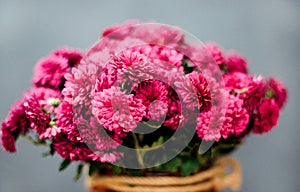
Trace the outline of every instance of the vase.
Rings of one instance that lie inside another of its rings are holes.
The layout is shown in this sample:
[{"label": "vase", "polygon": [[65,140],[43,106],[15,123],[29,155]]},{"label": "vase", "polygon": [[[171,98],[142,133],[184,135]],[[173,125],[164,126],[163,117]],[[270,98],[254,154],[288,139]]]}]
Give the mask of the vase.
[{"label": "vase", "polygon": [[143,177],[133,176],[112,176],[100,175],[96,174],[87,178],[87,186],[91,192],[218,192],[224,189],[230,189],[237,192],[240,188],[242,180],[240,163],[238,161],[230,157],[223,157],[215,161],[215,162],[209,169],[202,171],[187,177],[171,176],[147,176]]}]

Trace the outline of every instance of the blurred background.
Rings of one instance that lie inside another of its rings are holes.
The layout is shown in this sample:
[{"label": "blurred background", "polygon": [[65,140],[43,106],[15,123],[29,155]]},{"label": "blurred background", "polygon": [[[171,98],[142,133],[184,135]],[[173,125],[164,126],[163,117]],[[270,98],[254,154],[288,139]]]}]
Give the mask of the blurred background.
[{"label": "blurred background", "polygon": [[[193,34],[203,41],[216,41],[225,49],[235,49],[247,57],[250,65],[251,73],[260,74],[267,76],[276,76],[286,83],[289,90],[289,102],[283,111],[278,125],[271,133],[261,136],[252,135],[242,147],[232,155],[240,160],[243,167],[243,186],[241,191],[249,191],[262,192],[266,191],[279,192],[286,191],[290,192],[299,191],[300,187],[300,168],[299,164],[300,150],[299,144],[300,128],[299,84],[300,76],[300,1],[294,0],[254,0],[250,1],[216,0],[207,1],[201,0],[180,1],[170,0],[126,0],[118,1],[114,0],[100,1],[39,1],[29,0],[25,1],[5,0],[0,0],[0,120],[4,119],[13,104],[30,85],[32,70],[37,60],[59,46],[67,45],[85,50],[94,43],[103,29],[110,25],[123,22],[129,19],[150,20],[178,26]],[[75,174],[75,165],[63,172],[58,174],[58,168],[61,158],[57,156],[46,158],[41,158],[41,153],[47,150],[33,145],[21,138],[17,144],[17,154],[7,154],[0,148],[0,192],[21,192],[86,191],[83,177],[75,184],[72,179]]]}]

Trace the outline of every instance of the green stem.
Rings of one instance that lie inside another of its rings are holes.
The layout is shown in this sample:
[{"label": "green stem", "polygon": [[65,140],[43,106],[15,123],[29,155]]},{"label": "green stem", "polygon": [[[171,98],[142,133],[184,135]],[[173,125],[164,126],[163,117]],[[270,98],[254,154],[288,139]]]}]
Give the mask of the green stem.
[{"label": "green stem", "polygon": [[136,150],[137,158],[138,162],[142,169],[143,167],[144,169],[143,155],[141,151],[140,150],[139,142],[137,137],[135,133],[133,131],[132,134],[133,137]]},{"label": "green stem", "polygon": [[143,121],[141,122],[151,128],[157,129],[161,127],[161,125],[153,125],[146,123],[148,122]]},{"label": "green stem", "polygon": [[49,147],[49,146],[46,142],[41,140],[42,141],[38,141],[34,139],[30,136],[28,135],[24,135],[23,137],[27,139],[29,141],[35,145],[40,145]]}]

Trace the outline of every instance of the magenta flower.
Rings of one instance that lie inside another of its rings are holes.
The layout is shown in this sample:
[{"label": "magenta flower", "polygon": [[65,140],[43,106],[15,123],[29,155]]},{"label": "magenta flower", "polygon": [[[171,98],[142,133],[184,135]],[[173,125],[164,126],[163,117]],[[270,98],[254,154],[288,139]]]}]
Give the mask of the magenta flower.
[{"label": "magenta flower", "polygon": [[63,78],[64,76],[69,70],[68,60],[62,57],[54,56],[56,55],[52,55],[39,61],[35,68],[34,72],[33,83],[38,87],[48,87],[56,89],[59,89],[62,85],[63,87]]},{"label": "magenta flower", "polygon": [[223,51],[221,49],[217,44],[213,43],[207,43],[205,46],[205,47],[209,52],[215,61],[218,65],[224,64],[225,60],[223,55]]},{"label": "magenta flower", "polygon": [[101,92],[97,92],[92,103],[93,104],[93,108],[92,112],[95,117],[97,117],[99,122],[104,128],[117,133],[120,134],[123,132],[128,132],[134,130],[137,126],[136,122],[140,122],[145,114],[145,107],[140,99],[135,99],[132,94],[128,95],[124,93],[117,87],[111,87],[110,89],[106,89]]},{"label": "magenta flower", "polygon": [[[229,135],[238,136],[245,131],[247,126],[249,122],[249,115],[247,109],[243,107],[243,101],[237,97],[229,95],[227,102],[226,112],[224,118],[222,115],[218,115],[218,113],[212,117],[212,110],[214,110],[214,106],[210,111],[205,112],[201,112],[198,118],[198,124],[196,129],[199,137],[204,140],[214,140],[218,141],[222,138],[227,139]],[[220,124],[222,126],[219,128]]]},{"label": "magenta flower", "polygon": [[271,129],[277,125],[280,111],[279,107],[274,99],[267,99],[265,100],[264,100],[259,108],[258,113],[258,114],[255,120],[255,124],[253,130],[253,132],[257,134],[261,134],[269,132]]},{"label": "magenta flower", "polygon": [[282,108],[286,102],[287,98],[287,91],[283,83],[278,80],[274,78],[270,78],[267,83],[267,87],[271,92],[272,90],[271,97],[274,97],[277,104],[278,104],[279,108]]},{"label": "magenta flower", "polygon": [[133,89],[134,94],[134,98],[139,99],[141,100],[143,104],[146,108],[146,113],[144,117],[148,120],[150,119],[158,121],[165,117],[166,114],[168,109],[168,92],[167,87],[163,82],[156,80],[147,80],[149,81],[144,81],[140,83],[137,87]]},{"label": "magenta flower", "polygon": [[235,53],[230,53],[227,57],[225,62],[227,67],[228,72],[236,72],[247,73],[248,69],[247,63],[246,59],[242,57]]}]

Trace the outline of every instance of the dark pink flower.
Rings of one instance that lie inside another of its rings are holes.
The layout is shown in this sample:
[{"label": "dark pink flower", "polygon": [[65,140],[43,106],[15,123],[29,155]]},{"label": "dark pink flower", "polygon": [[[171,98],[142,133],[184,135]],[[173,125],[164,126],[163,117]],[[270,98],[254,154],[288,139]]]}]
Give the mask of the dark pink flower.
[{"label": "dark pink flower", "polygon": [[163,126],[168,127],[174,130],[175,130],[179,127],[180,123],[182,123],[184,119],[182,113],[181,103],[177,94],[175,90],[170,86],[168,88],[168,111],[166,116],[166,120],[164,121]]},{"label": "dark pink flower", "polygon": [[[52,116],[54,112],[55,107],[59,105],[61,97],[59,92],[51,89],[43,88],[35,88],[26,93],[25,96],[24,106],[25,108],[26,118],[30,123],[30,127],[35,130],[41,139],[52,138],[57,135],[60,131],[60,129],[56,127],[56,124]],[[53,128],[55,130],[50,130]]]},{"label": "dark pink flower", "polygon": [[3,149],[8,152],[16,152],[16,146],[15,144],[17,136],[14,135],[18,135],[18,133],[11,133],[10,130],[9,131],[11,124],[10,126],[7,122],[3,122],[2,125],[1,137]]},{"label": "dark pink flower", "polygon": [[70,70],[69,66],[68,61],[66,58],[53,55],[51,55],[39,61],[35,68],[34,73],[33,82],[35,86],[40,87],[47,87],[55,89],[58,89],[63,86],[64,80],[63,81],[64,75]]},{"label": "dark pink flower", "polygon": [[228,72],[237,72],[246,73],[248,72],[248,68],[246,59],[242,57],[235,53],[231,53],[227,56],[226,63],[225,61],[227,68]]},{"label": "dark pink flower", "polygon": [[80,62],[82,58],[83,57],[81,52],[72,48],[68,47],[63,47],[54,51],[53,55],[67,59],[68,61],[69,66],[72,67],[77,66]]},{"label": "dark pink flower", "polygon": [[255,124],[254,127],[253,132],[257,134],[261,134],[269,132],[272,128],[276,126],[278,121],[280,110],[275,100],[273,99],[267,99],[263,101],[259,108],[257,116],[255,120]]},{"label": "dark pink flower", "polygon": [[281,82],[275,78],[273,78],[273,77],[269,79],[267,83],[267,94],[268,94],[268,90],[271,91],[271,95],[267,95],[268,96],[274,97],[277,104],[278,104],[279,108],[282,108],[286,102],[287,98],[287,91],[285,87],[282,82]]},{"label": "dark pink flower", "polygon": [[181,96],[182,100],[187,107],[192,110],[196,108],[203,110],[207,110],[210,108],[212,99],[211,97],[211,93],[207,82],[203,74],[194,71],[194,72],[190,73],[187,75],[187,79],[178,79],[180,80],[175,82],[175,86],[177,87],[177,93]]},{"label": "dark pink flower", "polygon": [[80,52],[67,47],[65,47],[56,50],[47,57],[40,60],[37,64],[34,70],[33,84],[38,87],[47,87],[55,89],[59,89],[61,90],[64,86],[64,75],[69,72],[72,67],[77,66],[80,62],[82,58],[82,54]]},{"label": "dark pink flower", "polygon": [[134,98],[132,94],[128,95],[119,90],[121,89],[113,86],[109,89],[106,89],[101,92],[96,92],[93,102],[92,100],[93,108],[92,112],[94,116],[97,117],[99,122],[104,128],[117,133],[127,132],[131,131],[136,128],[137,125],[136,122],[140,122],[145,114],[146,107],[142,104],[142,100]]},{"label": "dark pink flower", "polygon": [[77,67],[72,68],[72,73],[67,73],[65,76],[66,81],[65,83],[65,87],[62,91],[65,100],[74,106],[78,107],[78,105],[84,106],[88,106],[90,104],[91,100],[91,96],[93,93],[99,71],[97,66],[93,64],[82,64]]},{"label": "dark pink flower", "polygon": [[55,151],[62,157],[66,159],[74,161],[78,160],[83,161],[87,161],[92,153],[92,151],[83,143],[73,143],[64,136],[56,136],[52,144]]},{"label": "dark pink flower", "polygon": [[224,75],[224,80],[225,86],[229,93],[235,95],[240,98],[244,100],[244,104],[250,113],[251,113],[259,106],[260,106],[261,101],[264,97],[266,88],[264,80],[265,79],[261,76],[257,76],[251,77],[250,75],[238,72],[235,72]]},{"label": "dark pink flower", "polygon": [[167,87],[163,82],[156,80],[149,80],[141,82],[137,87],[136,86],[133,90],[135,96],[133,97],[142,100],[143,105],[146,107],[146,113],[145,117],[148,121],[150,119],[159,121],[160,120],[165,117],[166,114],[168,109],[168,92]]},{"label": "dark pink flower", "polygon": [[6,118],[2,123],[2,133],[1,137],[2,141],[2,144],[5,150],[11,152],[15,152],[16,150],[15,143],[16,139],[19,135],[20,134],[26,134],[28,131],[29,127],[29,123],[27,119],[26,118],[25,109],[23,105],[24,101],[20,101],[13,106],[10,112]]},{"label": "dark pink flower", "polygon": [[204,140],[214,140],[218,141],[221,137],[225,139],[230,135],[238,136],[245,131],[247,126],[249,122],[249,115],[247,109],[243,107],[243,101],[237,97],[229,95],[227,102],[226,112],[224,117],[216,111],[217,112],[213,113],[214,107],[209,111],[205,112],[201,112],[198,118],[198,124],[196,129],[199,137]]},{"label": "dark pink flower", "polygon": [[205,46],[205,47],[209,52],[217,64],[220,65],[224,63],[225,61],[224,57],[223,56],[223,52],[221,48],[215,43],[207,43]]}]

